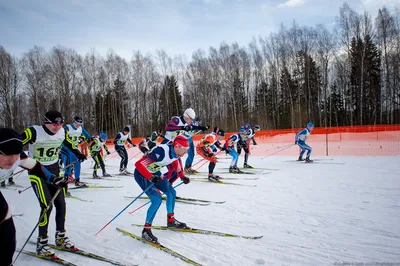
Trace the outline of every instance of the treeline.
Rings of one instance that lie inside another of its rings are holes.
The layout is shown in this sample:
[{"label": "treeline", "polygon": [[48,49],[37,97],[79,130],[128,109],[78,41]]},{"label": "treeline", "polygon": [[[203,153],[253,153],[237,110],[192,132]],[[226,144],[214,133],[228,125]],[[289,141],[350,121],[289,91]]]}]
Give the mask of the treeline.
[{"label": "treeline", "polygon": [[171,116],[181,114],[184,108],[192,107],[206,125],[219,126],[229,130],[237,130],[242,123],[260,124],[263,129],[271,129],[303,127],[310,120],[317,126],[368,125],[400,123],[400,11],[379,8],[377,17],[373,18],[368,13],[358,14],[345,2],[340,8],[333,31],[321,26],[303,27],[294,22],[289,26],[281,25],[279,31],[266,37],[253,38],[247,47],[223,43],[218,48],[210,47],[208,52],[197,50],[189,61],[182,55],[170,57],[161,49],[154,55],[134,51],[130,62],[111,51],[104,58],[93,50],[83,56],[68,48],[57,46],[47,52],[41,47],[34,47],[18,58],[14,57],[0,45],[0,126],[13,127],[20,130],[29,125],[41,123],[43,114],[50,109],[60,110],[69,123],[76,114],[84,119],[86,128],[93,133],[103,130],[113,134],[128,124],[132,125],[134,136],[143,136],[160,127],[164,127]]}]

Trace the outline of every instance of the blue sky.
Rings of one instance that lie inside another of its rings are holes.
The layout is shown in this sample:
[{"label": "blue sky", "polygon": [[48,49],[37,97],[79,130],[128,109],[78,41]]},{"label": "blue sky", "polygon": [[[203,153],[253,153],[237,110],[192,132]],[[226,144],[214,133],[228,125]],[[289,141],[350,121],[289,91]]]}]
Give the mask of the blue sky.
[{"label": "blue sky", "polygon": [[[57,45],[75,49],[78,53],[83,55],[93,49],[104,56],[110,48],[119,55],[127,59],[131,58],[133,51],[154,54],[157,49],[163,49],[171,56],[183,53],[190,58],[193,51],[200,49],[207,51],[210,46],[217,48],[223,40],[228,43],[237,42],[241,45],[247,45],[254,37],[267,36],[272,32],[277,32],[280,24],[290,25],[294,19],[301,26],[313,26],[324,23],[328,28],[332,27],[343,1],[331,0],[141,0],[0,0],[0,43],[7,51],[16,56],[20,56],[35,45],[43,47],[48,51]],[[385,5],[390,8],[400,5],[400,0],[349,0],[348,3],[352,9],[360,13],[368,10],[375,18],[377,9]]]}]

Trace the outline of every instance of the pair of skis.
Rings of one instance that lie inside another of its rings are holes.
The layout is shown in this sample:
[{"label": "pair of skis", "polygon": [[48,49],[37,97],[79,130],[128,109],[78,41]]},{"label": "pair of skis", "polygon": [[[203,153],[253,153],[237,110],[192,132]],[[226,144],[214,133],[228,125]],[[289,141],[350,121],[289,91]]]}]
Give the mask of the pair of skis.
[{"label": "pair of skis", "polygon": [[[244,236],[231,234],[212,231],[208,230],[192,228],[185,228],[181,229],[177,228],[171,228],[164,226],[153,226],[150,228],[157,230],[168,230],[180,232],[186,232],[198,234],[213,235],[225,237],[239,238],[250,239],[259,239],[264,236]],[[192,265],[198,266],[202,264],[196,262],[183,255],[182,255],[175,251],[161,244],[148,241],[144,239],[139,236],[125,230],[117,228],[118,231],[137,240],[150,245],[173,256],[182,260]],[[143,225],[133,224],[134,226],[143,227]]]},{"label": "pair of skis", "polygon": [[[92,253],[79,249],[71,249],[58,246],[51,244],[49,244],[50,247],[57,250],[64,251],[68,252],[87,257],[93,259],[105,262],[107,262],[113,265],[122,266],[131,265],[129,266],[134,266],[137,264],[131,264],[121,263],[112,259],[108,258]],[[55,255],[51,256],[49,256],[38,254],[34,252],[23,250],[22,253],[42,259],[50,261],[57,263],[61,265],[72,266],[77,266],[77,265],[67,261]],[[29,243],[36,245],[36,243],[32,241],[29,241]]]}]

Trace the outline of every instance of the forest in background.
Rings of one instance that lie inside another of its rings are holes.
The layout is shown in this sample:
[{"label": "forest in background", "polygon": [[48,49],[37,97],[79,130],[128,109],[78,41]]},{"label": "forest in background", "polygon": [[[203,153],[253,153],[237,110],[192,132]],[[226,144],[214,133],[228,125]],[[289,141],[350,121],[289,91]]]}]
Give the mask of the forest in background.
[{"label": "forest in background", "polygon": [[339,10],[334,29],[328,30],[323,24],[312,27],[298,25],[295,21],[290,25],[281,25],[279,31],[266,36],[253,37],[247,46],[240,47],[237,43],[228,44],[223,41],[218,48],[210,47],[208,51],[197,50],[189,60],[183,55],[170,56],[163,50],[159,50],[154,54],[144,54],[132,48],[132,58],[128,61],[111,50],[103,57],[93,50],[82,56],[74,50],[58,45],[47,51],[40,47],[35,46],[20,57],[13,56],[0,44],[0,125],[21,130],[30,125],[43,123],[43,114],[52,108],[61,111],[68,124],[75,115],[83,117],[87,130],[92,134],[104,130],[112,136],[126,125],[132,125],[132,136],[144,136],[159,128],[163,128],[172,116],[182,114],[185,108],[192,107],[204,124],[221,127],[228,131],[236,131],[243,123],[259,124],[263,129],[303,128],[310,120],[318,127],[357,125],[400,124],[400,11],[381,7],[374,19],[369,13],[357,14],[347,3],[343,3]]}]

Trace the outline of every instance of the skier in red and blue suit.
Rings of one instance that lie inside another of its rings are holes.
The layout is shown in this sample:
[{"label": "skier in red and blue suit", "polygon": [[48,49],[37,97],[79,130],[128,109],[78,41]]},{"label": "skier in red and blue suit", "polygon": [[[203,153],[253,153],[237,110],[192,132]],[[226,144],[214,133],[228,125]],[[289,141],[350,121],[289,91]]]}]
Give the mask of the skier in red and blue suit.
[{"label": "skier in red and blue suit", "polygon": [[[142,232],[142,238],[153,243],[158,243],[158,239],[151,233],[151,225],[162,202],[162,197],[158,190],[163,192],[167,197],[166,201],[167,215],[167,226],[175,228],[186,228],[186,224],[175,219],[174,214],[175,201],[176,197],[176,192],[172,185],[172,184],[179,176],[184,184],[188,184],[191,180],[184,175],[182,168],[181,157],[184,156],[189,148],[189,142],[187,137],[179,135],[171,142],[167,144],[161,144],[150,151],[150,152],[135,163],[135,167],[134,176],[136,181],[143,191],[153,184],[155,184],[146,191],[146,195],[151,199],[151,204],[147,212],[145,226]],[[160,170],[165,166],[170,166],[167,173],[162,174]]]}]

